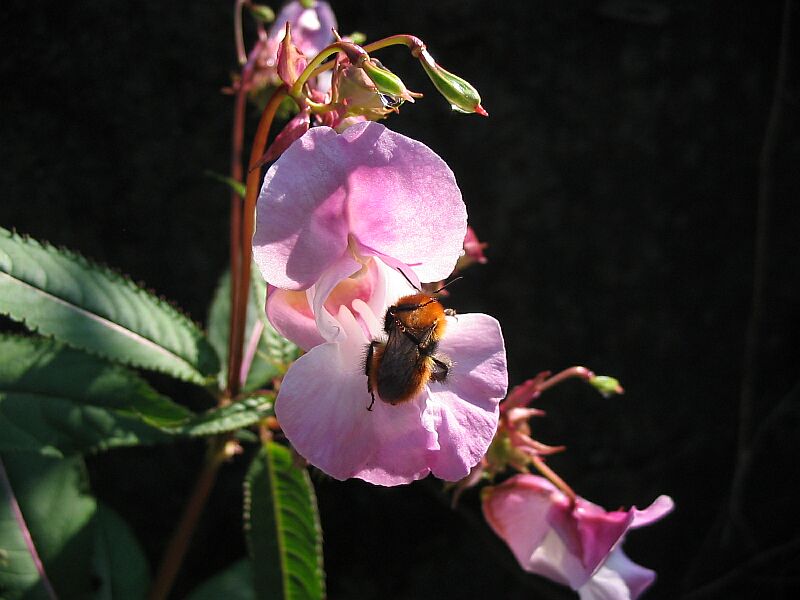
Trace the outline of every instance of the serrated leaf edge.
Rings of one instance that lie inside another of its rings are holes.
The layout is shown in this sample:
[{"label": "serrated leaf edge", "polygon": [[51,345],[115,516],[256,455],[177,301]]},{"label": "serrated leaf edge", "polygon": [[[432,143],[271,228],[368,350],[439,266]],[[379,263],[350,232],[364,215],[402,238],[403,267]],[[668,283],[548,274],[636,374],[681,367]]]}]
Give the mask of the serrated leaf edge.
[{"label": "serrated leaf edge", "polygon": [[[192,339],[205,342],[211,352],[216,356],[216,351],[208,341],[200,324],[195,321],[169,301],[141,285],[136,284],[131,278],[108,266],[91,260],[79,253],[70,249],[43,241],[0,227],[0,234],[5,236],[23,245],[36,246],[45,252],[52,252],[65,258],[92,273],[107,277],[112,283],[120,284],[139,297],[154,304],[158,308],[174,319],[176,323],[185,328]],[[112,324],[115,330],[124,332],[137,339],[144,341],[148,347],[154,347],[163,351],[164,355],[174,357],[196,375],[189,380],[205,385],[214,380],[215,374],[204,374],[187,359],[165,348],[154,341],[103,317],[94,314],[50,293],[40,289],[2,270],[0,274],[39,293],[49,296],[64,305],[95,317],[95,321]],[[31,330],[45,337],[56,339],[53,335],[42,333],[38,327],[29,325],[27,319],[14,316],[6,312],[1,312],[16,321],[23,323]],[[135,367],[158,371],[175,376],[166,369],[154,369],[135,360],[130,360],[125,363]],[[77,347],[91,354],[117,362],[118,360],[101,352],[90,350],[65,342],[72,347]]]}]

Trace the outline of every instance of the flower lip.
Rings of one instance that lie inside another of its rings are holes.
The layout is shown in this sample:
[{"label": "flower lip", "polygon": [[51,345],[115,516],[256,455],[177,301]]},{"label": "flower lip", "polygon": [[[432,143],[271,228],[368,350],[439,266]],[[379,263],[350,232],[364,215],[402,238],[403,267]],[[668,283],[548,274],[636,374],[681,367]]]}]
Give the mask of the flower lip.
[{"label": "flower lip", "polygon": [[339,306],[335,314],[326,308],[337,330],[331,341],[314,346],[290,368],[283,380],[276,403],[276,414],[285,434],[300,454],[320,469],[338,479],[356,477],[381,485],[395,485],[412,481],[431,473],[448,481],[465,477],[486,451],[497,425],[499,401],[506,393],[507,375],[502,337],[497,321],[485,315],[467,314],[449,320],[447,333],[441,341],[440,348],[454,363],[450,376],[444,383],[430,383],[414,398],[396,405],[377,401],[372,412],[366,410],[370,402],[364,365],[364,353],[371,340],[381,336],[381,322],[387,307],[411,288],[396,271],[377,259],[373,260],[384,283],[375,287],[373,297],[366,300],[356,297]]},{"label": "flower lip", "polygon": [[[360,302],[370,307],[370,313],[382,318],[387,303],[414,290],[397,270],[389,268],[378,258],[367,258],[363,264],[342,259],[339,264],[341,268],[332,268],[314,286],[304,291],[282,290],[271,286],[266,305],[267,317],[278,332],[307,351],[314,347],[327,341],[334,341],[341,329],[336,323],[333,315],[338,314],[339,305],[353,310]],[[367,326],[366,309],[354,313],[367,339],[375,339],[381,335],[382,329],[379,324],[373,327]]]}]

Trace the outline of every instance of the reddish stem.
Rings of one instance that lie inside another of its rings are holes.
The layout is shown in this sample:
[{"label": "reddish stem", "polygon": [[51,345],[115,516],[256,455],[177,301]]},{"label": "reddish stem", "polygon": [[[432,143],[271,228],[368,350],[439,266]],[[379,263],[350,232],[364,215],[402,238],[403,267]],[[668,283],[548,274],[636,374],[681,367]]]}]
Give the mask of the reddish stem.
[{"label": "reddish stem", "polygon": [[540,473],[552,483],[567,496],[572,504],[574,505],[577,495],[567,483],[559,476],[538,456],[533,455],[530,457],[532,463]]},{"label": "reddish stem", "polygon": [[579,378],[588,381],[594,377],[594,373],[590,370],[581,366],[574,366],[560,372],[544,381],[539,387],[538,391],[542,392],[561,383],[566,380],[572,378]]},{"label": "reddish stem", "polygon": [[252,252],[252,240],[255,224],[255,207],[261,180],[261,169],[257,166],[264,153],[272,122],[276,112],[287,93],[285,84],[275,91],[263,111],[252,145],[246,184],[246,192],[243,213],[243,220],[239,238],[239,246],[238,277],[231,280],[231,286],[236,289],[232,294],[235,304],[231,308],[235,317],[231,323],[228,371],[227,396],[233,399],[240,391],[240,371],[242,359],[246,313],[250,283]]},{"label": "reddish stem", "polygon": [[164,600],[168,596],[184,558],[192,536],[215,482],[220,467],[224,461],[233,452],[228,452],[228,443],[223,440],[213,441],[207,459],[185,508],[178,525],[174,531],[163,557],[158,573],[149,593],[148,600]]},{"label": "reddish stem", "polygon": [[[243,69],[240,81],[236,91],[234,113],[230,167],[231,178],[240,183],[243,178],[242,155],[245,124],[245,115],[247,92],[256,62],[263,46],[259,40],[254,46]],[[242,262],[239,250],[241,248],[243,200],[235,190],[231,192],[230,241],[230,268],[231,274],[229,331],[233,331],[242,316],[237,314],[238,300],[238,289],[234,283],[240,279]],[[230,402],[231,394],[224,394],[220,399],[220,406]],[[229,335],[228,359],[233,352],[233,338]]]}]

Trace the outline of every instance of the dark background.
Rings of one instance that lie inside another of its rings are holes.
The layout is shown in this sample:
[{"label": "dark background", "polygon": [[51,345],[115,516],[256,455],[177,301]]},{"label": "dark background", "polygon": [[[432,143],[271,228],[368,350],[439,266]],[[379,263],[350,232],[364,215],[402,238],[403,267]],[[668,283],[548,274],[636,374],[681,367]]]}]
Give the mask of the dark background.
[{"label": "dark background", "polygon": [[[607,401],[580,383],[568,383],[543,396],[548,417],[535,422],[538,439],[570,448],[549,463],[582,495],[608,507],[646,505],[662,492],[674,497],[678,509],[663,522],[630,535],[625,547],[630,557],[660,574],[648,598],[791,597],[800,589],[800,529],[794,505],[800,416],[796,369],[800,334],[796,199],[800,193],[797,60],[800,7],[794,6],[782,114],[774,138],[763,311],[756,357],[750,452],[736,459],[746,324],[751,313],[759,167],[778,65],[782,11],[780,2],[538,0],[527,2],[440,1],[398,3],[334,1],[341,32],[364,31],[371,40],[397,32],[418,34],[441,64],[466,77],[481,91],[490,119],[453,114],[404,50],[386,49],[378,57],[427,97],[386,124],[426,143],[447,161],[457,175],[475,230],[488,245],[489,264],[473,267],[452,291],[449,304],[461,312],[485,311],[502,321],[508,349],[511,383],[578,363],[621,379],[627,394]],[[74,249],[128,273],[204,321],[212,290],[227,261],[228,191],[202,172],[227,172],[232,99],[219,93],[235,68],[230,1],[181,2],[95,1],[36,3],[14,0],[0,11],[2,110],[0,134],[0,224]],[[316,473],[330,598],[563,598],[571,594],[521,571],[483,523],[476,491],[467,492],[459,512],[450,511],[431,480],[388,490],[353,481],[341,483]],[[202,444],[186,444],[171,449],[115,450],[89,461],[96,492],[132,523],[155,566],[200,465]],[[241,485],[245,456],[225,467],[176,588],[176,598],[245,552],[241,531]],[[156,385],[197,409],[205,406],[191,389],[154,378]]]}]

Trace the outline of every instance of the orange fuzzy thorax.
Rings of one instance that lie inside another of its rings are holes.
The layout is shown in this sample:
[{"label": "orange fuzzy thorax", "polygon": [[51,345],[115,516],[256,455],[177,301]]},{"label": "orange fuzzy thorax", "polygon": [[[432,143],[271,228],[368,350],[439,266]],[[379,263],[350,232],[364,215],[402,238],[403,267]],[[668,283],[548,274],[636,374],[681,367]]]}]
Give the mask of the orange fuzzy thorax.
[{"label": "orange fuzzy thorax", "polygon": [[[407,329],[413,331],[426,330],[435,324],[435,328],[430,341],[437,341],[441,339],[446,329],[446,316],[443,306],[435,299],[425,293],[419,293],[400,298],[393,308],[392,312],[396,319]],[[409,308],[414,306],[420,306],[417,308]],[[402,310],[407,307],[410,310]]]}]

